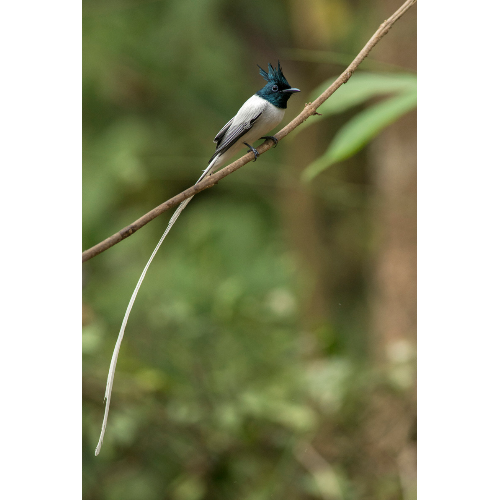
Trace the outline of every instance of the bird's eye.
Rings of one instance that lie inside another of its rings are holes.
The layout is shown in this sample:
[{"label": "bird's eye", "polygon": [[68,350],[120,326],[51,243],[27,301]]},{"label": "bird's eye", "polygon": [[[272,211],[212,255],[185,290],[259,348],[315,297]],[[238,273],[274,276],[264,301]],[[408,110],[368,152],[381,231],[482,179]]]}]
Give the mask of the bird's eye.
[{"label": "bird's eye", "polygon": [[278,87],[277,85],[273,85],[272,89],[274,92],[278,91]]}]

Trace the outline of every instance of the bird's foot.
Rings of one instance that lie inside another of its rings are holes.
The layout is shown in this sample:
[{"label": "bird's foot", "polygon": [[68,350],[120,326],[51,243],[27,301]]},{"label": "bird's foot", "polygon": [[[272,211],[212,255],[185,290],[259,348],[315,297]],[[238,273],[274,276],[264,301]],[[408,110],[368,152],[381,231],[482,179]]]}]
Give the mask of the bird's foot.
[{"label": "bird's foot", "polygon": [[249,144],[245,142],[243,143],[250,148],[247,152],[253,152],[254,156],[254,161],[253,159],[254,163],[259,155],[259,152],[253,147]]},{"label": "bird's foot", "polygon": [[278,139],[274,136],[264,136],[259,139],[263,139],[265,140],[269,139],[273,140],[274,144],[273,148],[274,147],[276,147],[278,143]]}]

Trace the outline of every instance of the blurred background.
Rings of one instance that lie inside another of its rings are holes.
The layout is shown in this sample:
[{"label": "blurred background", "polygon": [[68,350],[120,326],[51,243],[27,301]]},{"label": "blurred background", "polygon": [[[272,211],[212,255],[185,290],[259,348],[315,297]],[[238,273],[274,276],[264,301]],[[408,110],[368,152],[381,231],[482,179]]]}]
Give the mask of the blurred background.
[{"label": "blurred background", "polygon": [[[132,311],[118,362],[106,435],[100,456],[94,457],[104,411],[103,398],[111,355],[126,307],[141,272],[174,211],[167,212],[129,238],[83,265],[83,499],[117,500],[263,500],[267,499],[412,500],[416,498],[416,10],[414,6],[386,35],[347,83],[311,119],[267,153],[194,198],[155,257]],[[347,66],[380,25],[404,2],[398,0],[256,0],[249,2],[223,0],[83,0],[83,248],[89,248],[195,182],[214,150],[213,137],[249,97],[265,84],[256,67],[280,61],[289,83],[303,91],[290,99],[283,126]]]}]

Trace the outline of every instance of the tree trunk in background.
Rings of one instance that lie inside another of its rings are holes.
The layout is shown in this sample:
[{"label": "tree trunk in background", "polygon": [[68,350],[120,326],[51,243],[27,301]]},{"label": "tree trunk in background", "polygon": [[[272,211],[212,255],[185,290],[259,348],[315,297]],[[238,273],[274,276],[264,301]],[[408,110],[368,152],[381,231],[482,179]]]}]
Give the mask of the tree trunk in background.
[{"label": "tree trunk in background", "polygon": [[[379,395],[371,402],[372,418],[369,432],[376,445],[376,454],[391,459],[397,470],[404,499],[416,499],[416,439],[415,430],[416,408],[416,329],[417,325],[416,304],[417,232],[416,217],[417,183],[416,128],[416,112],[412,112],[385,130],[372,144],[369,158],[375,192],[373,213],[377,252],[373,263],[371,297],[371,328],[372,334],[371,351],[377,364],[402,391],[396,395],[388,392]],[[416,71],[416,9],[414,6],[372,52],[375,58]],[[402,3],[398,0],[379,0],[378,5],[383,18],[391,14]]]},{"label": "tree trunk in background", "polygon": [[[348,464],[350,478],[363,484],[365,498],[383,498],[389,500],[414,500],[416,496],[416,456],[415,431],[416,403],[415,368],[416,326],[416,112],[405,116],[382,133],[368,149],[368,165],[374,192],[372,212],[376,251],[370,271],[369,316],[369,351],[375,366],[387,375],[398,390],[388,389],[386,385],[373,381],[373,390],[365,391],[359,424],[349,422],[357,432],[346,430],[336,422],[326,422],[316,435],[313,444],[328,462]],[[297,181],[302,171],[326,146],[326,140],[314,126],[301,132],[300,139],[288,142],[286,153],[286,186],[295,179],[297,184],[281,192],[281,208],[285,228],[291,247],[297,253],[299,264],[312,277],[305,294],[309,300],[301,304],[306,358],[315,358],[319,353],[314,330],[323,321],[333,321],[332,275],[324,270],[329,269],[330,250],[322,236],[317,205],[311,192]],[[374,59],[399,65],[410,70],[416,70],[416,9],[412,8],[392,29],[371,54]],[[291,4],[294,34],[297,45],[302,48],[331,50],[335,46],[322,29],[310,29],[326,2],[318,1],[293,0]],[[369,17],[383,21],[401,5],[401,0],[378,0],[374,7],[379,9]],[[307,71],[306,63],[301,64],[302,85],[313,88],[323,80],[315,71]],[[336,455],[332,450],[339,449],[342,439],[346,439],[345,454]],[[372,29],[367,28],[366,40],[372,35]],[[351,161],[365,161],[360,155]]]}]

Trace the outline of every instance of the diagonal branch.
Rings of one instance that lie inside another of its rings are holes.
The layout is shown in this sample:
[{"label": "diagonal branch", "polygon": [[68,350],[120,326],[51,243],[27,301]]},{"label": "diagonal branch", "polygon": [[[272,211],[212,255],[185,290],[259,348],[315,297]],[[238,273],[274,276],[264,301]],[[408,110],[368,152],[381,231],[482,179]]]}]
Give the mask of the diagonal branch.
[{"label": "diagonal branch", "polygon": [[[237,160],[193,186],[180,193],[158,206],[118,232],[82,253],[82,262],[85,262],[131,235],[152,220],[170,208],[180,203],[184,200],[214,185],[220,180],[240,168],[254,159],[253,153],[248,153]],[[278,140],[282,139],[296,128],[308,118],[316,113],[317,108],[322,104],[343,84],[347,83],[352,74],[371,50],[390,29],[393,24],[418,0],[406,0],[402,6],[390,17],[380,25],[378,29],[352,62],[327,90],[320,95],[313,103],[306,104],[304,110],[281,130],[275,136]],[[274,145],[270,139],[255,149],[261,154],[270,149]]]}]

